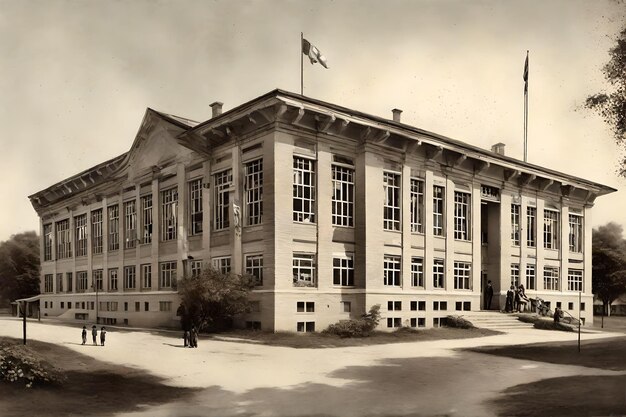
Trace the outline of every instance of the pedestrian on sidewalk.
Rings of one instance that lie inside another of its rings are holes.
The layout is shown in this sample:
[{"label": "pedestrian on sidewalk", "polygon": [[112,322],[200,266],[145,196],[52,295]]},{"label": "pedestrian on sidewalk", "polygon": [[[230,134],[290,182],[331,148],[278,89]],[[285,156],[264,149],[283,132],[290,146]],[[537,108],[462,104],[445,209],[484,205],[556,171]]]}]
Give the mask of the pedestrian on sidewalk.
[{"label": "pedestrian on sidewalk", "polygon": [[97,328],[95,324],[92,327],[92,340],[94,345],[97,345]]},{"label": "pedestrian on sidewalk", "polygon": [[198,334],[196,329],[195,326],[192,326],[190,334],[190,347],[193,348],[197,348]]},{"label": "pedestrian on sidewalk", "polygon": [[86,326],[83,326],[82,331],[82,345],[85,345],[87,340],[87,331]]},{"label": "pedestrian on sidewalk", "polygon": [[189,345],[190,337],[190,332],[186,329],[185,328],[183,335],[184,343],[184,347],[186,347]]},{"label": "pedestrian on sidewalk", "polygon": [[515,292],[515,288],[512,284],[506,294],[505,308],[505,312],[509,313],[513,311],[514,303]]},{"label": "pedestrian on sidewalk", "polygon": [[101,346],[104,346],[105,342],[106,334],[106,330],[104,326],[101,329],[100,334],[100,338]]},{"label": "pedestrian on sidewalk", "polygon": [[562,312],[560,308],[557,306],[555,309],[553,317],[554,321],[554,323],[559,323],[562,316]]},{"label": "pedestrian on sidewalk", "polygon": [[488,280],[487,285],[485,291],[485,307],[486,311],[491,309],[491,304],[494,292],[491,280]]}]

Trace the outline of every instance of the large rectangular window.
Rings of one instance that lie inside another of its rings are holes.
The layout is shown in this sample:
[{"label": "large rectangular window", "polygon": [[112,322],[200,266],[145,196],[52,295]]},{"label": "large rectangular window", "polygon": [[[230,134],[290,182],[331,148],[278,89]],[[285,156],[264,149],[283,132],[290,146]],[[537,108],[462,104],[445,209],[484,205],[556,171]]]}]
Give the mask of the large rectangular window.
[{"label": "large rectangular window", "polygon": [[520,214],[521,206],[518,204],[511,204],[511,241],[514,246],[520,246]]},{"label": "large rectangular window", "polygon": [[229,209],[230,205],[229,196],[230,190],[232,183],[232,169],[227,169],[227,170],[214,174],[215,193],[214,196],[214,226],[215,230],[222,230],[226,229],[230,226],[229,219]]},{"label": "large rectangular window", "polygon": [[78,271],[77,273],[76,288],[77,292],[85,292],[87,288],[88,284],[88,275],[87,271]]},{"label": "large rectangular window", "polygon": [[128,266],[124,267],[124,288],[127,289],[135,289],[136,287],[136,270],[135,266]]},{"label": "large rectangular window", "polygon": [[118,289],[118,269],[116,268],[112,268],[108,270],[109,277],[109,281],[108,290],[111,291],[117,291]]},{"label": "large rectangular window", "polygon": [[454,235],[456,240],[470,240],[470,212],[469,208],[470,202],[470,194],[456,191],[454,193],[455,202],[454,211]]},{"label": "large rectangular window", "polygon": [[313,254],[299,253],[293,253],[293,282],[294,286],[315,286],[315,257]]},{"label": "large rectangular window", "polygon": [[142,289],[151,289],[152,285],[151,276],[151,269],[152,265],[150,264],[145,264],[141,265],[141,275]]},{"label": "large rectangular window", "polygon": [[53,243],[52,232],[52,224],[48,224],[43,226],[43,237],[44,257],[44,261],[48,261],[52,260],[52,247]]},{"label": "large rectangular window", "polygon": [[444,206],[445,188],[441,186],[433,186],[433,234],[436,236],[444,236]]},{"label": "large rectangular window", "polygon": [[458,289],[471,290],[471,264],[466,262],[454,262],[454,288]]},{"label": "large rectangular window", "polygon": [[332,165],[332,182],[333,186],[332,205],[332,224],[338,226],[344,226],[353,227],[354,199],[354,169],[336,165]]},{"label": "large rectangular window", "polygon": [[200,178],[189,182],[189,198],[190,220],[190,235],[197,235],[202,233],[203,221],[202,192],[202,179]]},{"label": "large rectangular window", "polygon": [[544,290],[550,290],[559,291],[559,270],[557,267],[553,267],[545,266],[544,269]]},{"label": "large rectangular window", "polygon": [[552,210],[544,210],[544,248],[549,249],[559,249],[559,212]]},{"label": "large rectangular window", "polygon": [[152,242],[153,217],[153,213],[152,209],[153,205],[152,199],[152,195],[141,196],[140,202],[141,204],[142,226],[143,231],[142,238],[142,243],[147,244]]},{"label": "large rectangular window", "polygon": [[164,262],[160,263],[160,272],[159,289],[169,289],[175,287],[176,285],[177,264],[174,260],[174,262]]},{"label": "large rectangular window", "polygon": [[401,256],[384,255],[384,285],[389,286],[401,286]]},{"label": "large rectangular window", "polygon": [[66,275],[67,289],[65,290],[69,293],[73,292],[73,273],[71,272],[67,272]]},{"label": "large rectangular window", "polygon": [[135,248],[137,240],[137,220],[136,205],[134,200],[124,202],[124,218],[125,240],[125,248],[128,249]]},{"label": "large rectangular window", "polygon": [[231,260],[230,256],[225,256],[227,257],[217,257],[212,259],[213,267],[221,273],[224,274],[229,274],[231,271]]},{"label": "large rectangular window", "polygon": [[74,217],[75,239],[76,244],[75,249],[76,251],[75,255],[78,257],[83,256],[87,256],[87,216],[86,214]]},{"label": "large rectangular window", "polygon": [[443,259],[433,259],[433,288],[445,288],[445,268]]},{"label": "large rectangular window", "polygon": [[263,220],[263,159],[258,159],[247,163],[244,165],[245,175],[244,185],[245,205],[245,211],[246,225],[254,225],[261,224]]},{"label": "large rectangular window", "polygon": [[191,277],[196,277],[200,276],[202,272],[203,264],[202,260],[192,260],[190,263]]},{"label": "large rectangular window", "polygon": [[177,188],[172,188],[161,192],[161,240],[166,241],[175,240],[177,237],[177,216],[178,196],[178,192]]},{"label": "large rectangular window", "polygon": [[57,259],[64,259],[72,257],[71,246],[71,235],[69,219],[57,222],[56,225]]},{"label": "large rectangular window", "polygon": [[116,204],[107,208],[108,217],[108,250],[110,251],[119,250],[119,205]]},{"label": "large rectangular window", "polygon": [[101,254],[103,251],[103,209],[99,209],[91,212],[91,216],[92,244],[92,254]]},{"label": "large rectangular window", "polygon": [[581,253],[583,250],[583,217],[579,215],[573,214],[569,214],[569,250],[572,252]]},{"label": "large rectangular window", "polygon": [[414,287],[424,287],[423,258],[419,257],[411,257],[411,285]]},{"label": "large rectangular window", "polygon": [[301,157],[293,156],[293,221],[311,223],[315,223],[315,202],[316,198],[315,175],[315,161]]},{"label": "large rectangular window", "polygon": [[263,285],[263,255],[259,254],[254,255],[247,255],[245,258],[245,270],[248,275],[254,277],[255,285],[259,286]]},{"label": "large rectangular window", "polygon": [[[93,280],[94,284],[93,289],[99,291],[103,291],[104,287],[103,272],[103,270],[99,269],[97,270],[93,270],[92,273]],[[80,278],[78,284],[78,289],[86,290],[87,283],[85,280],[84,287],[81,285]]]},{"label": "large rectangular window", "polygon": [[536,247],[536,235],[537,237],[536,228],[536,211],[537,213],[536,207],[527,207],[527,211],[526,215],[527,221],[527,228],[526,232],[527,244],[528,247]]},{"label": "large rectangular window", "polygon": [[424,233],[424,182],[415,178],[410,178],[410,208],[411,228],[411,232],[416,233]]},{"label": "large rectangular window", "polygon": [[333,257],[333,285],[338,286],[354,286],[354,267],[353,258],[350,254],[345,257]]},{"label": "large rectangular window", "polygon": [[383,172],[383,181],[385,197],[384,206],[384,230],[400,231],[400,217],[401,213],[400,206],[400,197],[401,177],[399,174],[388,172]]},{"label": "large rectangular window", "polygon": [[52,293],[54,289],[54,284],[53,282],[54,278],[53,274],[45,274],[44,277],[44,292],[47,293]]},{"label": "large rectangular window", "polygon": [[63,291],[63,273],[58,273],[57,276],[57,283],[56,292],[58,293],[62,293]]},{"label": "large rectangular window", "polygon": [[568,276],[567,287],[568,291],[583,291],[583,271],[579,269],[568,269]]},{"label": "large rectangular window", "polygon": [[536,268],[534,264],[527,264],[526,267],[526,290],[536,290]]},{"label": "large rectangular window", "polygon": [[511,264],[510,274],[510,278],[511,284],[512,285],[517,289],[520,284],[520,268],[519,264],[515,263],[516,264]]}]

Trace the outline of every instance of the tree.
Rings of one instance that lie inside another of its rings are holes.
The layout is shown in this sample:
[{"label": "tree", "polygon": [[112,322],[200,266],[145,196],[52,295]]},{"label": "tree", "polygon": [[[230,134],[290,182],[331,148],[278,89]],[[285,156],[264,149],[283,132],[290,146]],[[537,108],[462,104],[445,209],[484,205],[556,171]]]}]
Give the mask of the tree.
[{"label": "tree", "polygon": [[[607,64],[603,67],[603,72],[610,85],[610,91],[598,93],[587,97],[585,105],[588,108],[598,112],[610,127],[617,143],[622,147],[626,147],[626,26],[617,37],[616,44],[609,52],[610,58]],[[626,177],[626,158],[620,162],[619,175]]]},{"label": "tree", "polygon": [[232,326],[233,319],[237,316],[250,311],[249,293],[254,286],[254,280],[252,276],[232,274],[224,274],[214,268],[210,267],[203,270],[201,274],[183,278],[178,284],[178,290],[181,297],[181,304],[179,311],[182,318],[181,323],[184,329],[189,329],[192,325],[202,330],[217,331],[223,330]]},{"label": "tree", "polygon": [[28,297],[39,294],[39,285],[40,281],[39,270],[40,265],[39,256],[39,239],[36,232],[32,231],[14,235],[8,240],[0,243],[0,302],[8,300],[12,301],[16,299]]},{"label": "tree", "polygon": [[603,312],[610,311],[610,304],[626,292],[626,242],[622,236],[623,230],[622,226],[612,222],[593,230],[592,239],[592,259],[593,265],[592,269],[593,277],[592,283],[593,291],[603,303]]}]

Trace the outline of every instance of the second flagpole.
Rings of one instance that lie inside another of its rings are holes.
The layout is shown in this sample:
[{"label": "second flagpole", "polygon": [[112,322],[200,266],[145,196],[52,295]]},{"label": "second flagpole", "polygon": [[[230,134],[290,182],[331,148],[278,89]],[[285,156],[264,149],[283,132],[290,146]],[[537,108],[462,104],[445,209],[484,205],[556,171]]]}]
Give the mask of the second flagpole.
[{"label": "second flagpole", "polygon": [[300,48],[299,54],[301,59],[300,60],[301,77],[301,95],[303,95],[303,32],[301,32],[301,39],[299,48]]}]

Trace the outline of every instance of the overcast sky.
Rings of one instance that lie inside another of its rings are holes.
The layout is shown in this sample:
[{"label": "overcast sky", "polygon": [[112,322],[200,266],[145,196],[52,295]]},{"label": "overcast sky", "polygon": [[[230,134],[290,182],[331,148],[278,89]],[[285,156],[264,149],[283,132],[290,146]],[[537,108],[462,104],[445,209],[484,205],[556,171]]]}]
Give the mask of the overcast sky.
[{"label": "overcast sky", "polygon": [[[509,156],[523,159],[523,67],[526,51],[530,49],[529,162],[602,183],[620,189],[626,182],[615,175],[619,151],[602,120],[582,107],[586,96],[606,88],[601,68],[626,17],[625,4],[612,1],[363,1],[184,1],[119,1],[0,0],[0,127],[2,195],[0,207],[0,242],[16,232],[38,229],[38,219],[27,196],[105,160],[128,151],[147,107],[201,121],[208,119],[212,101],[222,101],[226,110],[276,88],[300,92],[300,32],[326,55],[330,69],[304,62],[305,95],[390,119],[392,107],[403,109],[402,122],[486,148],[503,141]],[[596,199],[593,226],[613,221],[626,225],[626,191]]]}]

